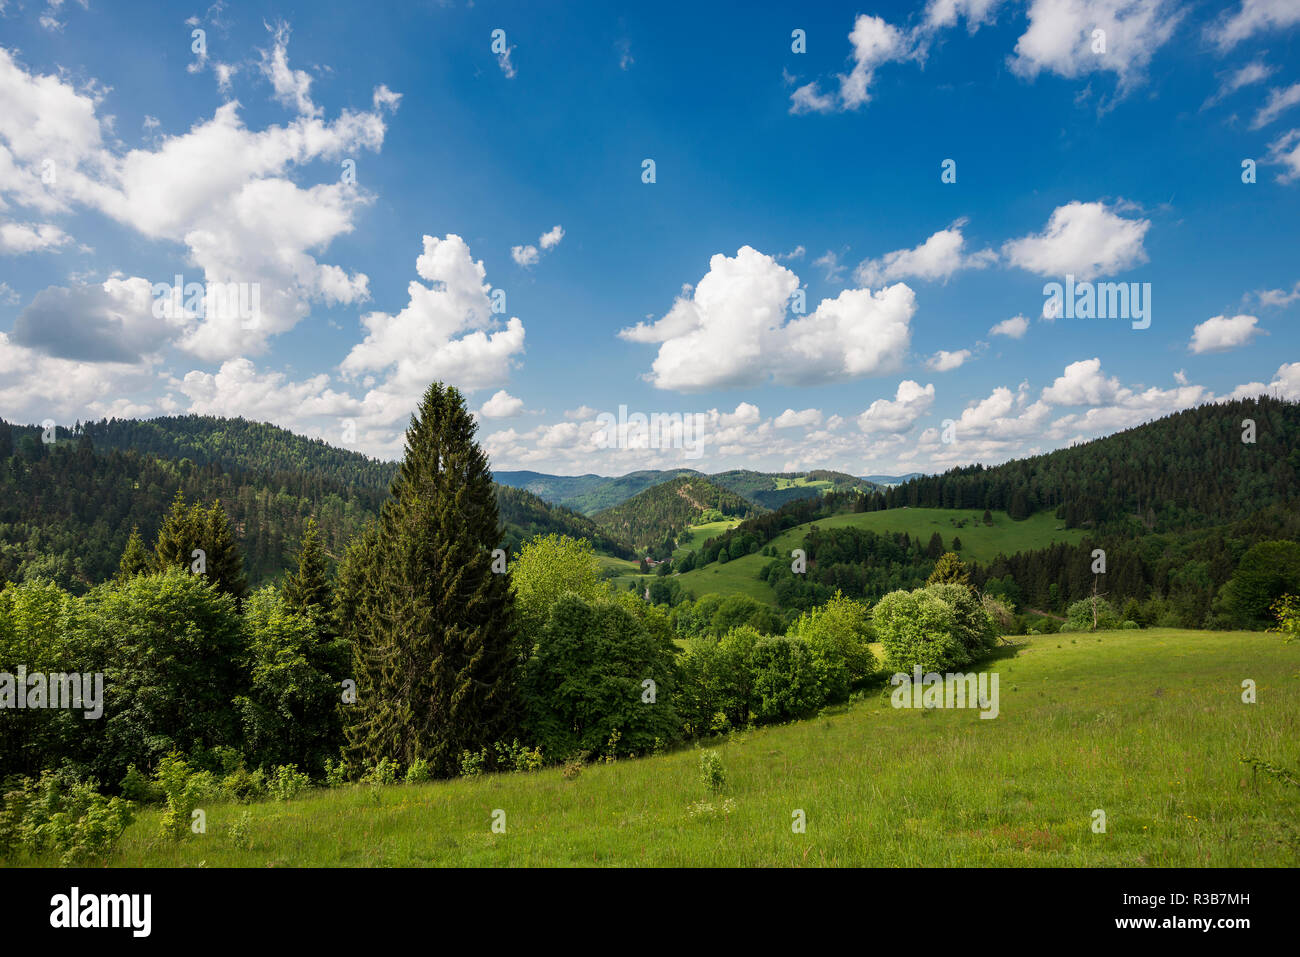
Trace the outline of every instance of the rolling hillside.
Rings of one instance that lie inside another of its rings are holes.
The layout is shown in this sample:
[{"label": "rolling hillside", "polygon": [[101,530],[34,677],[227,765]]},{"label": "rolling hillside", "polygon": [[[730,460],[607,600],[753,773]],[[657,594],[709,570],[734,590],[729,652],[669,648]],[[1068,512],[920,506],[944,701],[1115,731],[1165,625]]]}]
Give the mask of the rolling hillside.
[{"label": "rolling hillside", "polygon": [[1140,533],[1217,525],[1244,518],[1269,505],[1300,506],[1300,403],[1262,395],[1256,398],[1202,405],[1121,432],[1042,455],[988,467],[978,465],[956,468],[941,475],[921,477],[869,497],[868,508],[925,507],[1005,510],[1018,519],[1045,508],[1058,513],[1067,527],[1089,527]]},{"label": "rolling hillside", "polygon": [[593,516],[598,526],[611,535],[629,541],[637,548],[654,551],[657,557],[666,558],[671,552],[677,535],[711,511],[725,517],[746,518],[764,511],[738,495],[701,477],[684,476],[656,485],[613,507],[600,511]]},{"label": "rolling hillside", "polygon": [[789,473],[770,473],[747,470],[734,470],[709,475],[711,481],[738,494],[750,501],[765,508],[776,509],[790,501],[813,497],[834,491],[855,490],[865,492],[874,490],[877,486],[870,482],[844,473],[826,470]]},{"label": "rolling hillside", "polygon": [[[277,578],[288,567],[308,516],[317,518],[327,555],[337,559],[352,536],[378,512],[397,467],[271,426],[234,419],[191,416],[138,422],[122,420],[89,424],[78,437],[61,428],[53,445],[42,442],[39,427],[11,425],[0,420],[0,576],[12,581],[43,575],[76,592],[112,577],[133,526],[150,542],[177,491],[190,502],[220,500],[236,531],[250,584],[256,586]],[[497,486],[504,544],[509,548],[536,534],[556,533],[585,538],[610,556],[630,558],[631,544],[597,526],[590,518],[547,502],[526,491]]]},{"label": "rolling hillside", "polygon": [[[887,694],[872,694],[820,717],[716,739],[727,784],[713,797],[701,781],[699,751],[689,747],[659,756],[594,764],[570,778],[561,768],[423,784],[314,790],[287,802],[208,805],[208,832],[173,843],[156,840],[160,810],[142,811],[110,861],[111,866],[639,866],[874,866],[1269,867],[1294,865],[1300,791],[1252,772],[1239,761],[1244,752],[1292,768],[1300,683],[1290,677],[1300,662],[1300,650],[1264,633],[1157,630],[1032,638],[999,650],[978,668],[1000,674],[998,719],[982,721],[975,710],[894,710]],[[1253,674],[1262,690],[1257,705],[1240,704],[1240,679]],[[492,808],[506,809],[506,833],[492,833]],[[806,815],[806,833],[793,833],[790,820],[797,809]],[[1106,813],[1106,832],[1091,830],[1096,808]]]},{"label": "rolling hillside", "polygon": [[621,503],[646,489],[681,476],[700,476],[701,473],[688,469],[673,470],[643,470],[616,477],[608,477],[591,474],[579,476],[561,476],[529,471],[494,471],[494,480],[500,484],[525,489],[547,501],[589,515]]},{"label": "rolling hillside", "polygon": [[851,489],[867,492],[878,488],[877,484],[845,473],[826,470],[807,472],[776,473],[747,470],[732,470],[709,475],[690,469],[673,470],[644,470],[617,477],[604,477],[592,474],[577,476],[561,476],[531,471],[498,471],[493,476],[498,483],[528,490],[546,500],[589,515],[622,503],[644,490],[679,477],[702,477],[764,509],[774,509],[790,501]]},{"label": "rolling hillside", "polygon": [[[960,556],[967,561],[991,562],[998,554],[1011,554],[1047,546],[1055,542],[1077,543],[1083,539],[1084,531],[1063,529],[1061,521],[1043,511],[1025,521],[1012,521],[1005,512],[993,513],[991,527],[982,523],[980,514],[965,511],[919,508],[902,508],[875,512],[845,512],[790,528],[769,543],[787,564],[791,550],[800,547],[813,529],[855,528],[879,533],[904,533],[925,543],[937,532],[942,537],[945,549],[951,549],[955,537],[961,541]],[[773,559],[758,552],[722,563],[716,562],[675,577],[682,587],[697,596],[713,592],[726,596],[738,594],[775,604],[776,598],[772,588],[758,577],[759,571]]]}]

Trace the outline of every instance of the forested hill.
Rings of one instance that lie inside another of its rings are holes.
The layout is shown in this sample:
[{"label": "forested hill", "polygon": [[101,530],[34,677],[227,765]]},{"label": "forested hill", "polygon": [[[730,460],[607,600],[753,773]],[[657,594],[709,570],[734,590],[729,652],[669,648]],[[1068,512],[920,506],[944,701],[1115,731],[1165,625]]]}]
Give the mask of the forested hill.
[{"label": "forested hill", "polygon": [[499,484],[525,489],[552,503],[560,504],[588,516],[619,504],[646,489],[680,477],[701,477],[765,509],[777,508],[788,502],[852,488],[864,491],[874,490],[878,484],[845,473],[828,470],[778,473],[740,469],[711,474],[702,473],[692,469],[642,470],[615,477],[587,474],[576,476],[562,476],[530,471],[500,471],[493,474]]},{"label": "forested hill", "polygon": [[845,490],[871,491],[877,487],[874,483],[845,473],[831,470],[815,470],[808,472],[773,473],[748,470],[732,470],[707,476],[711,482],[729,490],[766,509],[776,509],[789,502]]},{"label": "forested hill", "polygon": [[561,506],[550,504],[527,490],[496,484],[497,499],[501,519],[505,526],[505,545],[512,553],[521,542],[539,534],[560,534],[589,540],[596,550],[621,558],[630,559],[635,554],[629,542],[610,534],[591,518]]},{"label": "forested hill", "polygon": [[[865,506],[870,509],[908,506],[1005,510],[1015,519],[1043,509],[1055,509],[1067,527],[1164,531],[1222,524],[1242,519],[1270,505],[1300,506],[1300,403],[1262,397],[1200,406],[1106,437],[1047,454],[986,468],[978,465],[913,479],[898,487],[869,496]],[[1253,443],[1242,439],[1250,437],[1244,420],[1254,421]]]},{"label": "forested hill", "polygon": [[617,505],[596,513],[593,517],[599,526],[613,536],[630,541],[638,550],[650,550],[659,558],[672,550],[674,540],[686,526],[703,521],[713,521],[731,517],[747,518],[766,511],[736,494],[699,476],[685,476],[653,486]]},{"label": "forested hill", "polygon": [[[133,526],[150,542],[178,490],[189,502],[221,502],[235,530],[249,580],[254,586],[277,577],[289,566],[307,518],[316,517],[327,555],[337,559],[350,538],[376,514],[387,495],[389,465],[278,429],[238,420],[186,417],[138,423],[121,422],[93,425],[79,436],[60,427],[52,444],[43,443],[40,427],[11,425],[0,419],[0,576],[11,581],[45,576],[76,592],[112,577]],[[504,545],[508,548],[535,534],[557,533],[590,539],[596,547],[619,557],[631,557],[630,545],[596,526],[591,519],[545,502],[530,493],[498,486]],[[97,446],[95,435],[105,424],[107,434],[108,450]],[[145,450],[119,448],[138,439]],[[260,436],[269,440],[265,450],[256,442]]]},{"label": "forested hill", "polygon": [[282,472],[309,472],[349,486],[387,491],[398,467],[396,462],[386,462],[272,425],[236,418],[189,415],[140,420],[116,419],[82,424],[82,431],[91,437],[96,451],[133,450],[167,459],[189,459],[200,466],[216,462],[224,466],[272,474]]},{"label": "forested hill", "polygon": [[588,474],[577,476],[564,476],[528,471],[494,471],[494,478],[499,484],[527,490],[549,502],[560,505],[589,516],[625,501],[646,489],[681,476],[700,476],[701,473],[688,469],[672,470],[642,470],[615,477]]}]

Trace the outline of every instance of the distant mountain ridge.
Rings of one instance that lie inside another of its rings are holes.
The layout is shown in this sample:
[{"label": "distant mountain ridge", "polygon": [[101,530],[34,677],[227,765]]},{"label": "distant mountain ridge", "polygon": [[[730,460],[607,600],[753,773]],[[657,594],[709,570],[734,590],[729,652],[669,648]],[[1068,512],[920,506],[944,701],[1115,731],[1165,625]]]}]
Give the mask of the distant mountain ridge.
[{"label": "distant mountain ridge", "polygon": [[590,473],[578,476],[562,476],[526,470],[494,472],[494,479],[500,484],[525,489],[548,501],[590,516],[627,500],[644,490],[680,477],[700,477],[731,491],[763,509],[777,508],[786,502],[850,488],[868,492],[883,485],[845,473],[828,470],[777,473],[740,469],[710,474],[691,469],[642,470],[615,477],[602,476]]}]

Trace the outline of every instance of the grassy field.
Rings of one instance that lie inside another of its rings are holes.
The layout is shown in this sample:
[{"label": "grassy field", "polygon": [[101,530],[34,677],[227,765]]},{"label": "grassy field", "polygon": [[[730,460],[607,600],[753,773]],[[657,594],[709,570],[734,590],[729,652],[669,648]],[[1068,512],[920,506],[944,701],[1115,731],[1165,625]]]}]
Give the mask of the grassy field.
[{"label": "grassy field", "polygon": [[[1008,555],[1061,541],[1075,543],[1083,538],[1082,530],[1061,528],[1061,522],[1048,512],[1040,512],[1022,521],[1014,521],[1004,512],[993,513],[993,526],[982,525],[980,511],[916,508],[905,508],[863,513],[844,513],[813,523],[823,528],[856,527],[879,532],[904,532],[927,541],[933,533],[939,532],[950,550],[954,536],[960,538],[962,547],[959,553],[965,560],[990,561],[1000,552]],[[772,604],[774,596],[770,587],[757,579],[758,570],[771,559],[755,553],[723,564],[715,563],[677,577],[680,584],[698,597],[711,592],[726,596],[741,594]],[[772,542],[784,557],[802,542],[812,525],[800,525],[781,534]],[[625,577],[617,583],[623,587],[637,576]],[[955,522],[967,520],[965,527],[957,528]]]},{"label": "grassy field", "polygon": [[[726,790],[714,798],[701,783],[695,749],[590,767],[569,781],[557,770],[373,789],[366,786],[312,792],[290,802],[207,806],[208,831],[173,844],[156,840],[160,812],[145,811],[129,829],[111,863],[124,866],[471,865],[1283,866],[1300,864],[1300,791],[1254,775],[1238,759],[1245,753],[1294,768],[1300,721],[1300,647],[1263,633],[1154,630],[1039,637],[1000,651],[980,667],[1000,675],[1000,717],[981,721],[976,711],[895,710],[877,693],[816,719],[738,734],[715,743],[726,771]],[[1258,704],[1241,702],[1241,682],[1248,677],[1257,683]],[[498,808],[506,813],[506,833],[491,833],[491,816]],[[806,813],[806,834],[791,833],[792,813]],[[1093,811],[1106,812],[1106,833],[1092,832]]]},{"label": "grassy field", "polygon": [[701,524],[689,527],[679,539],[678,546],[672,554],[675,559],[701,547],[708,539],[717,537],[739,524],[739,519],[729,518],[721,521]]}]

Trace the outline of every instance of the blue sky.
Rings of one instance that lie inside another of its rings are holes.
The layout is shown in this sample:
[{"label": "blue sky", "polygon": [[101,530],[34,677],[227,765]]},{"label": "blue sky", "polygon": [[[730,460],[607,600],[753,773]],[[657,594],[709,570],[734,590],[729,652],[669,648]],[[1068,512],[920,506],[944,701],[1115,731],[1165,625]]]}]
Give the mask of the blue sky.
[{"label": "blue sky", "polygon": [[[267,420],[381,457],[400,455],[402,429],[427,382],[440,378],[466,390],[495,468],[614,474],[650,467],[928,471],[1046,451],[1208,401],[1267,391],[1299,400],[1300,4],[1287,0],[1189,4],[1160,0],[943,0],[913,4],[734,5],[472,4],[229,3],[213,6],[4,1],[0,19],[0,418],[29,422],[196,412]],[[1046,284],[1077,282],[1138,284],[1151,319],[1044,317]],[[622,405],[631,413],[692,416],[684,436],[607,430]],[[179,274],[202,295],[173,303],[162,286]],[[225,288],[244,296],[242,312],[219,301]]]}]

